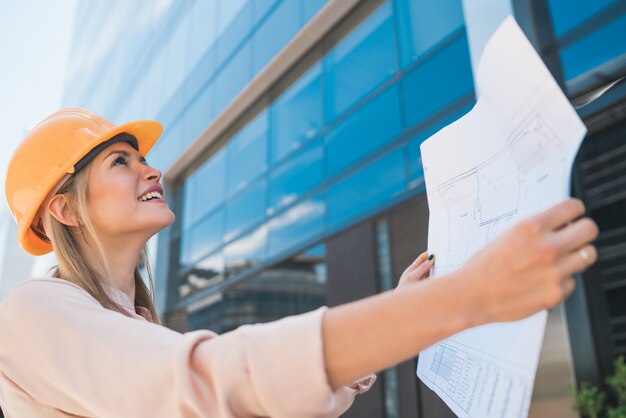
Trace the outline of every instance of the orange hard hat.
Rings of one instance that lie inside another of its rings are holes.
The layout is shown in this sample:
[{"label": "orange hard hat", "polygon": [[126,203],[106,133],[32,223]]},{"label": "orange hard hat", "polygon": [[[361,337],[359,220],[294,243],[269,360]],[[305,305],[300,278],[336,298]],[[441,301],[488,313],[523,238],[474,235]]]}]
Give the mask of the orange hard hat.
[{"label": "orange hard hat", "polygon": [[146,155],[160,136],[163,129],[159,122],[148,120],[136,121],[117,126],[99,116],[82,109],[72,108],[61,110],[49,116],[29,131],[14,153],[8,166],[5,189],[8,205],[18,225],[18,241],[23,249],[32,255],[42,255],[52,251],[52,245],[36,234],[31,225],[43,202],[48,195],[67,174],[74,174],[78,162],[84,163],[98,146],[125,133],[133,139],[133,144],[142,156]]}]

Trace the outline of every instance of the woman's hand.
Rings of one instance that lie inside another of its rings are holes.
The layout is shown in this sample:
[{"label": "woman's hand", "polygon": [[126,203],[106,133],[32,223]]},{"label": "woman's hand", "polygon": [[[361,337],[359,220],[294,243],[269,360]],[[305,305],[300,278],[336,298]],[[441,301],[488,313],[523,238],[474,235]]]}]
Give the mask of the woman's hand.
[{"label": "woman's hand", "polygon": [[477,324],[518,320],[544,309],[551,308],[562,302],[575,288],[573,274],[584,270],[597,260],[597,250],[590,244],[598,235],[598,227],[590,218],[580,218],[586,212],[583,203],[577,199],[568,199],[552,208],[518,223],[478,253],[463,266],[455,278],[467,296],[473,300],[475,317]]},{"label": "woman's hand", "polygon": [[[322,328],[325,362],[329,381],[334,388],[349,384],[364,375],[382,370],[412,357],[430,345],[468,328],[490,322],[518,320],[559,303],[574,290],[573,274],[585,269],[597,259],[596,250],[589,243],[597,237],[598,229],[595,223],[587,218],[578,219],[585,213],[582,201],[570,199],[539,214],[518,223],[472,257],[463,267],[436,280],[427,280],[413,286],[404,284],[427,276],[419,271],[427,272],[428,264],[423,262],[414,268],[409,267],[400,289],[332,308],[325,312]],[[359,341],[359,350],[354,350],[354,341]]]},{"label": "woman's hand", "polygon": [[427,251],[425,251],[418,256],[413,263],[406,268],[399,280],[397,288],[399,288],[408,284],[423,280],[429,277],[430,271],[434,264],[434,255],[429,255]]}]

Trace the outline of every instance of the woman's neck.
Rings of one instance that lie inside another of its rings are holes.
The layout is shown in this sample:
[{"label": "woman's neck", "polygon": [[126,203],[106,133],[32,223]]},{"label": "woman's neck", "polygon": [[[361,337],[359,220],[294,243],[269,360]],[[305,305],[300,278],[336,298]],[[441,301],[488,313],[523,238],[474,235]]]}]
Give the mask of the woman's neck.
[{"label": "woman's neck", "polygon": [[107,262],[109,270],[108,275],[105,268],[99,260],[97,248],[89,248],[89,250],[84,252],[87,256],[88,261],[90,265],[95,267],[99,274],[105,279],[109,277],[109,284],[123,292],[129,297],[131,301],[135,302],[135,278],[134,274],[137,267],[138,261],[145,244],[137,242],[133,243],[132,240],[123,240],[123,242],[112,243],[106,240],[100,239],[105,258]]}]

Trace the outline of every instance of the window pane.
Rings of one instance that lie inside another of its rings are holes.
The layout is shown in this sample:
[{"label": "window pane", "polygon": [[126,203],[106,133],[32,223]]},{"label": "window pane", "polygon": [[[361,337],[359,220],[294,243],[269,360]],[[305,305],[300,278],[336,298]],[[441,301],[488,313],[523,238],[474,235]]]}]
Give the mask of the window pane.
[{"label": "window pane", "polygon": [[222,334],[245,324],[272,321],[288,316],[308,312],[326,304],[326,288],[324,250],[323,246],[320,250],[316,249],[295,255],[287,260],[262,271],[249,280],[245,280],[221,293],[216,293],[212,303],[207,303],[203,309],[190,313],[188,320],[189,329],[209,329]]},{"label": "window pane", "polygon": [[206,218],[188,229],[183,231],[182,240],[182,247],[181,252],[182,264],[188,264],[192,263],[201,257],[206,255],[220,246],[222,242],[223,231],[224,227],[224,210],[221,208],[211,214]]},{"label": "window pane", "polygon": [[[233,21],[241,12],[244,8],[248,2],[248,0],[219,0],[218,30],[219,33],[221,34],[230,26]],[[207,1],[205,0],[199,0],[202,1]]]},{"label": "window pane", "polygon": [[405,68],[462,26],[463,22],[462,0],[439,0],[434,2],[427,0],[395,0],[395,7],[399,28],[399,46],[401,53],[402,67]]},{"label": "window pane", "polygon": [[272,162],[278,161],[315,136],[323,124],[322,107],[321,72],[321,67],[318,63],[272,104],[270,111],[270,117],[272,129],[271,138],[271,152]]},{"label": "window pane", "polygon": [[185,127],[185,135],[187,143],[190,143],[196,139],[204,129],[206,129],[215,115],[214,99],[215,93],[214,85],[212,84],[200,91],[199,96],[195,98],[191,105],[187,108],[182,116],[182,123]]},{"label": "window pane", "polygon": [[[597,70],[597,67],[615,58],[622,56],[626,53],[626,19],[626,15],[623,15],[580,41],[562,51],[561,56],[565,79],[570,80],[590,70]],[[622,61],[620,68],[624,68],[624,62]]]},{"label": "window pane", "polygon": [[242,232],[263,220],[265,215],[266,203],[266,181],[263,179],[251,187],[232,200],[227,204],[226,231],[224,237],[225,241],[229,241]]},{"label": "window pane", "polygon": [[321,183],[324,177],[324,172],[323,147],[320,141],[316,141],[313,145],[303,152],[290,159],[272,172],[270,176],[270,199],[269,206],[271,212],[282,207],[289,205],[314,187]]},{"label": "window pane", "polygon": [[217,63],[218,67],[228,60],[233,52],[238,49],[252,28],[253,17],[252,8],[252,2],[242,1],[224,0],[220,3],[219,30],[220,34],[217,44]]},{"label": "window pane", "polygon": [[191,68],[197,63],[199,59],[215,41],[217,34],[216,27],[217,7],[217,3],[213,1],[196,0],[193,5],[190,11],[191,19],[190,38],[187,46]]},{"label": "window pane", "polygon": [[302,6],[304,9],[304,17],[305,23],[309,21],[327,4],[328,0],[301,0]]},{"label": "window pane", "polygon": [[332,120],[351,105],[395,74],[397,70],[392,12],[390,4],[386,3],[348,36],[324,58],[325,79],[327,95],[326,112],[327,122]]},{"label": "window pane", "polygon": [[184,298],[196,292],[207,288],[222,282],[224,278],[224,258],[222,252],[217,252],[205,258],[194,264],[192,269],[188,272],[183,283],[180,284],[178,289],[180,299]]},{"label": "window pane", "polygon": [[252,39],[254,60],[253,63],[253,70],[256,75],[265,65],[296,35],[300,28],[300,11],[298,2],[290,0],[291,1],[283,1],[262,24],[257,30]]},{"label": "window pane", "polygon": [[399,90],[397,85],[393,85],[357,111],[329,133],[325,138],[326,146],[327,175],[331,176],[355,162],[395,137],[401,132],[401,121],[399,101]]},{"label": "window pane", "polygon": [[406,181],[403,149],[398,149],[387,155],[330,189],[328,193],[327,206],[327,218],[328,226],[332,228],[348,222],[357,221],[359,217],[384,205],[390,200],[400,195],[405,191]]},{"label": "window pane", "polygon": [[224,252],[226,263],[227,275],[232,275],[244,270],[255,266],[266,259],[267,235],[268,229],[265,224],[255,230],[251,233],[238,239],[224,248]]},{"label": "window pane", "polygon": [[404,77],[402,82],[405,110],[405,119],[408,127],[412,126],[441,110],[454,101],[467,94],[473,92],[473,83],[471,67],[466,37],[461,36],[437,54],[414,69]]},{"label": "window pane", "polygon": [[601,10],[614,3],[616,0],[548,0],[548,4],[550,11],[554,33],[557,38],[563,34]]},{"label": "window pane", "polygon": [[230,196],[245,187],[253,180],[267,169],[268,125],[268,111],[264,111],[249,123],[238,133],[230,140],[227,146],[228,162],[228,179],[227,194]]},{"label": "window pane", "polygon": [[270,231],[269,248],[270,256],[277,255],[322,233],[324,226],[325,203],[323,197],[318,196],[300,203],[279,216],[272,219],[269,223]]},{"label": "window pane", "polygon": [[223,203],[225,195],[225,184],[226,162],[225,153],[222,149],[186,180],[184,188],[184,198],[183,229],[187,229],[195,222],[205,214],[209,212],[219,205]]},{"label": "window pane", "polygon": [[216,87],[216,106],[217,114],[221,113],[230,102],[235,98],[251,79],[251,51],[250,44],[246,43],[226,65],[225,65],[217,76],[214,83]]},{"label": "window pane", "polygon": [[270,10],[277,2],[277,0],[253,0],[254,14],[254,22],[255,24],[264,19],[266,15]]},{"label": "window pane", "polygon": [[165,172],[182,152],[182,141],[179,140],[183,135],[183,127],[180,123],[176,123],[165,128],[163,136],[156,144],[147,157],[151,164],[163,172]]}]

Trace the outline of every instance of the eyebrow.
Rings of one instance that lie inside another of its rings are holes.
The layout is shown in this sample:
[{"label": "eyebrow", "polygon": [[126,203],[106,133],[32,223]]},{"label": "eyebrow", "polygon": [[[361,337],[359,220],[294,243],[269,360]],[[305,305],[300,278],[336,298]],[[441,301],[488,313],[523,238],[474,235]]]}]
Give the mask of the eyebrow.
[{"label": "eyebrow", "polygon": [[103,161],[115,154],[120,154],[126,157],[130,157],[130,153],[126,151],[120,150],[116,150],[111,152],[103,159]]}]

